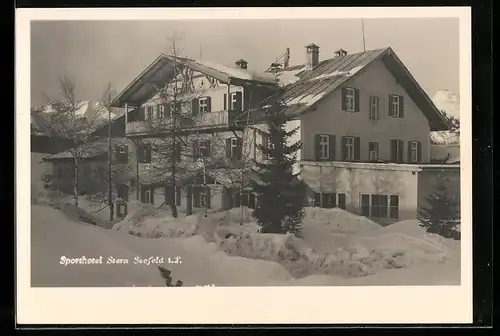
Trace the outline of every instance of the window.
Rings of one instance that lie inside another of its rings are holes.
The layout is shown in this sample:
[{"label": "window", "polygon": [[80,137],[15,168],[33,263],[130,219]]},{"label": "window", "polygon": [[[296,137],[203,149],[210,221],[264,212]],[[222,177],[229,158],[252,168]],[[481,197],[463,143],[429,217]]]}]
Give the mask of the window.
[{"label": "window", "polygon": [[245,206],[251,208],[255,208],[256,202],[254,193],[253,193],[249,191],[245,190],[238,193],[237,194],[236,203],[240,206]]},{"label": "window", "polygon": [[179,187],[175,187],[175,198],[176,206],[180,206],[181,204],[181,188]]},{"label": "window", "polygon": [[346,140],[345,145],[346,146],[345,151],[346,154],[345,159],[348,160],[354,160],[354,137],[346,137],[345,140]]},{"label": "window", "polygon": [[341,209],[345,210],[346,208],[346,195],[343,193],[339,193],[338,196],[338,207]]},{"label": "window", "polygon": [[165,119],[165,107],[164,105],[160,105],[159,108],[158,118],[161,119]]},{"label": "window", "polygon": [[128,185],[124,184],[120,184],[117,188],[117,196],[125,201],[128,201],[129,190]]},{"label": "window", "polygon": [[128,147],[126,146],[117,146],[116,149],[116,162],[120,164],[121,163],[127,163],[128,161]]},{"label": "window", "polygon": [[396,163],[402,163],[403,161],[403,141],[401,140],[392,139],[391,142],[391,162]]},{"label": "window", "polygon": [[349,112],[353,112],[355,111],[356,95],[356,90],[353,88],[346,88],[345,91],[345,111]]},{"label": "window", "polygon": [[417,162],[419,161],[418,148],[419,150],[418,142],[414,141],[410,141],[409,149],[410,155],[410,162]]},{"label": "window", "polygon": [[379,119],[379,97],[373,96],[372,96],[370,98],[370,109],[369,118],[375,120]]},{"label": "window", "polygon": [[[335,193],[315,193],[314,196],[314,207],[331,208],[335,208],[337,205],[337,194]],[[341,194],[344,195],[344,203],[345,201],[345,194]],[[339,196],[341,195],[340,193]]]},{"label": "window", "polygon": [[208,97],[204,97],[199,99],[199,113],[206,113],[210,112],[209,109]]},{"label": "window", "polygon": [[149,106],[145,107],[146,109],[146,115],[145,113],[146,120],[153,120],[154,116],[154,110],[153,106]]},{"label": "window", "polygon": [[314,193],[314,202],[313,206],[316,207],[321,207],[321,194],[319,193]]},{"label": "window", "polygon": [[388,205],[388,196],[386,195],[371,195],[371,215],[372,217],[385,218],[387,217]]},{"label": "window", "polygon": [[154,188],[147,188],[143,189],[143,197],[142,202],[145,203],[149,203],[154,204]]},{"label": "window", "polygon": [[361,214],[362,216],[369,217],[370,215],[370,195],[368,194],[362,194],[361,197]]},{"label": "window", "polygon": [[226,156],[230,159],[234,161],[238,161],[241,160],[242,156],[242,139],[234,137],[226,139]]},{"label": "window", "polygon": [[378,142],[369,142],[369,160],[372,161],[378,161],[379,155],[379,146]]},{"label": "window", "polygon": [[237,95],[233,93],[232,95],[231,93],[231,109],[234,110],[236,109],[237,99]]},{"label": "window", "polygon": [[336,194],[334,193],[324,193],[323,196],[323,208],[334,208],[336,205]]},{"label": "window", "polygon": [[56,174],[57,178],[63,178],[64,174],[63,168],[62,167],[58,167],[57,169],[57,173]]},{"label": "window", "polygon": [[192,197],[192,201],[193,207],[198,208],[210,208],[210,191],[208,187],[207,188],[201,187],[197,187],[193,189]]},{"label": "window", "polygon": [[99,166],[98,168],[97,166],[96,173],[96,177],[99,179],[104,179],[106,174],[105,173],[105,168],[101,166]]},{"label": "window", "polygon": [[393,219],[398,219],[399,215],[399,196],[397,195],[391,195],[390,198],[390,218]]},{"label": "window", "polygon": [[210,156],[210,141],[208,140],[201,140],[203,141],[199,141],[199,151],[202,157],[206,157],[205,158]]},{"label": "window", "polygon": [[319,143],[320,159],[323,160],[327,160],[329,157],[329,136],[327,135],[320,135],[319,138]]},{"label": "window", "polygon": [[151,145],[147,144],[144,144],[139,147],[137,155],[138,155],[138,161],[141,163],[151,163]]},{"label": "window", "polygon": [[389,97],[389,115],[393,117],[397,117],[400,118],[404,117],[404,103],[403,96],[402,96],[391,94]]},{"label": "window", "polygon": [[269,147],[270,138],[268,134],[261,133],[261,146],[265,149],[261,150],[262,155],[262,159],[264,160],[268,159],[268,154],[266,150],[270,148]]}]

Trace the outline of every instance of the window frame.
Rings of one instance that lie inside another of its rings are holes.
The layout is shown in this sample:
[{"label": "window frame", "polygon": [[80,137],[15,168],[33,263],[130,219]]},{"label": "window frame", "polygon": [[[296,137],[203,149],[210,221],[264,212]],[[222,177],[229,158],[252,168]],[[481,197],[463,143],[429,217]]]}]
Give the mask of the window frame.
[{"label": "window frame", "polygon": [[[379,142],[371,141],[370,141],[368,145],[369,157],[369,161],[378,161],[379,159]],[[374,152],[376,153],[375,158],[372,158],[372,153]],[[375,145],[375,150],[374,150],[370,147],[373,145]]]},{"label": "window frame", "polygon": [[[345,153],[346,155],[345,160],[354,160],[355,154],[355,137],[351,136],[346,136],[345,139],[345,144],[346,148],[345,149]],[[352,152],[351,151],[352,156],[349,156],[349,148],[351,148]],[[349,145],[349,141],[352,141],[351,145],[350,143]]]},{"label": "window frame", "polygon": [[410,141],[410,154],[411,162],[414,163],[418,162],[418,142],[416,141]]},{"label": "window frame", "polygon": [[391,116],[396,118],[400,117],[400,96],[395,94],[391,94]]},{"label": "window frame", "polygon": [[160,120],[164,120],[165,118],[165,107],[164,105],[160,105],[159,108],[158,113],[158,117]]},{"label": "window frame", "polygon": [[330,139],[329,135],[321,134],[319,136],[319,144],[320,160],[328,160],[330,155]]},{"label": "window frame", "polygon": [[[209,157],[209,148],[208,141],[210,140],[199,140],[198,143],[198,151],[201,157],[205,157],[203,158]],[[207,152],[204,152],[205,151]]]},{"label": "window frame", "polygon": [[[345,104],[346,112],[355,112],[356,110],[356,89],[351,87],[346,87],[345,90],[345,95],[344,100],[345,98]],[[352,108],[350,105],[352,102]]]},{"label": "window frame", "polygon": [[208,97],[204,96],[206,97],[200,97],[198,100],[198,110],[199,114],[202,114],[209,113],[209,110]]},{"label": "window frame", "polygon": [[370,109],[369,116],[371,120],[378,120],[379,118],[379,97],[377,96],[370,96]]}]

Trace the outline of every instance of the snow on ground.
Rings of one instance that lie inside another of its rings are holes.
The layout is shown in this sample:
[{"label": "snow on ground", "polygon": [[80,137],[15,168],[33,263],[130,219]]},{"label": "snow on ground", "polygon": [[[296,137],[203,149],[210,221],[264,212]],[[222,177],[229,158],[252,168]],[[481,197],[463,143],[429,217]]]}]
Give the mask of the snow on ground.
[{"label": "snow on ground", "polygon": [[[110,230],[77,222],[78,218],[65,216],[58,211],[43,205],[34,205],[32,211],[32,236],[34,284],[50,284],[52,280],[57,284],[75,285],[80,284],[92,285],[163,284],[155,265],[144,270],[144,265],[77,265],[63,267],[58,264],[60,257],[71,252],[73,256],[92,255],[114,256],[120,258],[159,256],[170,257],[181,256],[182,264],[162,265],[172,270],[173,280],[181,279],[186,286],[213,284],[220,286],[305,285],[429,285],[460,284],[460,242],[426,233],[416,220],[400,222],[390,226],[382,227],[368,219],[337,209],[306,208],[302,238],[291,235],[261,234],[258,226],[251,217],[251,209],[233,209],[227,212],[211,213],[206,218],[200,213],[175,219],[166,211],[142,203],[130,202],[129,215]],[[77,269],[82,278],[65,273]],[[123,278],[113,274],[113,270],[123,274]]]}]

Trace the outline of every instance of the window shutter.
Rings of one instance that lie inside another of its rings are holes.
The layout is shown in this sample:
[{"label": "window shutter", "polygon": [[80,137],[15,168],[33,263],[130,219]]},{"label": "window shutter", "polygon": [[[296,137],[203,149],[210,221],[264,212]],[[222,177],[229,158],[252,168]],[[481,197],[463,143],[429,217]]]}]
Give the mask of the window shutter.
[{"label": "window shutter", "polygon": [[389,94],[388,99],[388,112],[389,116],[392,116],[392,95]]},{"label": "window shutter", "polygon": [[115,146],[115,156],[114,161],[118,163],[121,163],[122,160],[121,159],[120,150],[120,146]]},{"label": "window shutter", "polygon": [[171,104],[165,103],[162,105],[164,106],[164,110],[165,118],[170,118],[171,116],[170,105]]},{"label": "window shutter", "polygon": [[411,145],[411,143],[413,142],[409,141],[408,140],[407,149],[407,162],[410,162],[411,164],[412,160]]},{"label": "window shutter", "polygon": [[151,203],[154,204],[155,202],[154,200],[155,188],[151,188],[150,191],[151,199]]},{"label": "window shutter", "polygon": [[391,162],[396,162],[397,160],[397,140],[391,140]]},{"label": "window shutter", "polygon": [[192,100],[192,115],[194,116],[198,115],[199,109],[199,103],[197,98],[193,99]]},{"label": "window shutter", "polygon": [[211,208],[211,190],[208,186],[206,189],[206,206],[207,208]]},{"label": "window shutter", "polygon": [[231,138],[227,138],[226,141],[226,156],[227,158],[231,158]]},{"label": "window shutter", "polygon": [[193,161],[196,161],[199,157],[200,156],[199,153],[199,149],[198,142],[199,141],[195,140],[193,142]]},{"label": "window shutter", "polygon": [[336,140],[336,136],[334,135],[329,135],[329,160],[331,161],[335,161]]},{"label": "window shutter", "polygon": [[360,93],[359,89],[355,89],[355,112],[360,112]]},{"label": "window shutter", "polygon": [[139,108],[139,114],[138,118],[140,121],[144,121],[145,119],[146,108],[143,106]]},{"label": "window shutter", "polygon": [[354,160],[360,160],[360,137],[355,137],[354,140]]},{"label": "window shutter", "polygon": [[210,140],[206,140],[205,143],[206,143],[206,147],[207,155],[205,156],[209,157],[211,156],[210,145],[211,144]]},{"label": "window shutter", "polygon": [[419,163],[422,162],[422,146],[421,142],[417,142],[417,159]]},{"label": "window shutter", "polygon": [[341,147],[342,153],[342,160],[346,160],[347,156],[347,152],[346,143],[347,141],[345,136],[342,137],[341,145],[342,149]]},{"label": "window shutter", "polygon": [[341,91],[341,107],[342,111],[346,111],[347,110],[346,101],[346,97],[347,91],[346,93],[346,88],[342,88]]},{"label": "window shutter", "polygon": [[235,92],[236,99],[235,106],[235,110],[239,112],[240,111],[242,111],[242,93],[240,92]]},{"label": "window shutter", "polygon": [[207,102],[207,106],[208,112],[211,112],[212,111],[211,106],[211,97],[206,97]]},{"label": "window shutter", "polygon": [[399,157],[398,155],[399,160],[401,163],[404,162],[404,147],[403,149],[404,145],[404,141],[400,140],[398,140],[399,144],[398,148],[399,152]]},{"label": "window shutter", "polygon": [[142,163],[145,161],[145,150],[144,145],[139,145],[137,149],[137,160]]},{"label": "window shutter", "polygon": [[321,135],[317,134],[315,136],[315,161],[320,161],[321,154],[320,149],[320,136]]},{"label": "window shutter", "polygon": [[146,147],[146,159],[147,163],[150,163],[152,159],[152,156],[151,145],[148,144]]},{"label": "window shutter", "polygon": [[403,96],[399,96],[399,117],[402,118],[404,117],[404,98]]},{"label": "window shutter", "polygon": [[227,109],[228,98],[227,94],[224,94],[223,103],[223,110],[226,111]]}]

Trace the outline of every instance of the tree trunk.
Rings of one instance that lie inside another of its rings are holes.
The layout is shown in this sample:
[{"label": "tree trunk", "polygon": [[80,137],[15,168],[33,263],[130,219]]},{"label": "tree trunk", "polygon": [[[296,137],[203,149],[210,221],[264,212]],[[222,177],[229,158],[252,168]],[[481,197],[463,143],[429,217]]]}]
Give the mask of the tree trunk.
[{"label": "tree trunk", "polygon": [[77,157],[75,155],[74,160],[74,173],[73,184],[74,202],[75,206],[78,207],[78,166],[79,162]]}]

